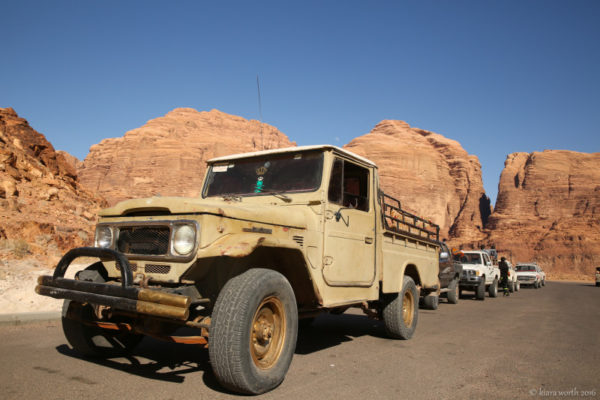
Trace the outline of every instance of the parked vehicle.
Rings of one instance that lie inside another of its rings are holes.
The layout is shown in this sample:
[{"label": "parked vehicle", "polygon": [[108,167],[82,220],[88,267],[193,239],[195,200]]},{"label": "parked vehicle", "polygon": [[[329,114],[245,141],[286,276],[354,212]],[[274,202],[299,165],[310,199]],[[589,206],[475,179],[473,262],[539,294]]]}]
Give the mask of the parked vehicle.
[{"label": "parked vehicle", "polygon": [[517,263],[516,270],[517,278],[521,285],[526,285],[531,286],[536,289],[540,288],[542,285],[542,275],[539,268],[537,264],[533,263]]},{"label": "parked vehicle", "polygon": [[545,286],[546,276],[545,272],[543,270],[540,266],[536,264],[539,274],[540,272],[541,280],[541,286]]},{"label": "parked vehicle", "polygon": [[508,278],[508,287],[510,292],[515,292],[520,290],[520,283],[517,277],[516,271],[515,269],[509,261],[507,261],[508,265],[509,265]]},{"label": "parked vehicle", "polygon": [[490,297],[497,297],[500,274],[498,267],[494,265],[488,253],[483,250],[476,250],[472,251],[463,251],[463,255],[460,259],[463,269],[459,283],[460,293],[465,290],[474,291],[475,297],[479,300],[485,300],[486,288]]},{"label": "parked vehicle", "polygon": [[439,298],[446,298],[450,304],[457,304],[459,299],[459,281],[462,270],[462,265],[459,261],[455,260],[450,250],[445,242],[437,242],[440,247],[439,260],[439,271],[438,275],[440,290],[421,297],[421,305],[425,308],[434,310],[438,308]]},{"label": "parked vehicle", "polygon": [[[277,387],[286,376],[296,345],[298,319],[315,317],[320,312],[342,312],[351,307],[361,308],[367,315],[383,320],[385,330],[391,338],[410,339],[417,327],[419,291],[426,296],[439,291],[439,226],[402,209],[400,202],[380,191],[376,164],[366,159],[334,146],[306,146],[222,157],[210,160],[201,195],[197,198],[156,197],[124,201],[101,212],[95,235],[95,248],[72,249],[62,258],[52,276],[42,276],[36,289],[39,294],[65,299],[62,323],[66,339],[76,351],[86,356],[109,356],[129,351],[146,335],[174,342],[207,345],[211,365],[218,382],[232,391],[250,394],[262,393]],[[79,273],[75,279],[64,279],[67,268],[77,257],[98,257],[102,260]],[[190,337],[173,336],[179,327],[194,328],[198,334]],[[101,346],[95,339],[108,337],[110,347]]]}]

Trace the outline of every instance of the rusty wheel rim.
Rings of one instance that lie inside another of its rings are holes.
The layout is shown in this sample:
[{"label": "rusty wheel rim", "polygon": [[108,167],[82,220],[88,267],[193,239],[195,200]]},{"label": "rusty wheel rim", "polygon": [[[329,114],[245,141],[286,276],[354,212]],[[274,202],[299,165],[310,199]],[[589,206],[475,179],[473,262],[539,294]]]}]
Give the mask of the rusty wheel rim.
[{"label": "rusty wheel rim", "polygon": [[413,321],[414,308],[415,306],[414,297],[412,292],[407,290],[403,295],[402,312],[402,317],[404,322],[406,326],[411,326]]},{"label": "rusty wheel rim", "polygon": [[286,321],[284,306],[280,299],[276,297],[268,297],[263,299],[256,311],[252,322],[250,340],[250,349],[253,361],[258,368],[265,369],[271,368],[277,361],[282,351],[283,345],[285,341]]}]

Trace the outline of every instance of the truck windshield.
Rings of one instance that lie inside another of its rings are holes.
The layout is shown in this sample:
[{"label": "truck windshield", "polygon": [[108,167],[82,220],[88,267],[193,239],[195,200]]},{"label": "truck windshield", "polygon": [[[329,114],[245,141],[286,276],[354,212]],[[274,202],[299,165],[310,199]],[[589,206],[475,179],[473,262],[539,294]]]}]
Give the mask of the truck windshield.
[{"label": "truck windshield", "polygon": [[304,152],[300,153],[289,153],[243,159],[238,159],[210,165],[202,197],[227,196],[251,196],[295,192],[309,192],[317,190],[320,186],[323,166],[323,152]]},{"label": "truck windshield", "polygon": [[470,264],[481,264],[481,258],[480,254],[468,254],[468,253],[461,257],[460,261],[461,263]]}]

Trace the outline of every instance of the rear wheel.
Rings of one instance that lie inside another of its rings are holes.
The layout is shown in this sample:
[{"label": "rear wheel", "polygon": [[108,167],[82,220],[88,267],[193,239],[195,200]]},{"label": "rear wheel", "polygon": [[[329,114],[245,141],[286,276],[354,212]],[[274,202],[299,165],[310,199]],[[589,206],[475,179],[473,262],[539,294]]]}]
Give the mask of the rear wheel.
[{"label": "rear wheel", "polygon": [[498,291],[498,281],[496,277],[491,285],[490,285],[488,290],[489,296],[490,297],[494,298],[497,297]]},{"label": "rear wheel", "polygon": [[404,276],[404,280],[402,289],[400,293],[392,295],[385,300],[383,311],[383,319],[386,332],[390,337],[398,339],[410,339],[415,331],[418,319],[418,298],[416,286],[412,278],[408,276]]},{"label": "rear wheel", "polygon": [[292,359],[296,344],[298,325],[298,316],[295,296],[290,284],[282,274],[272,270],[255,268],[229,280],[221,291],[213,309],[209,342],[209,355],[213,370],[217,379],[224,387],[237,392],[249,394],[258,394],[266,392],[278,386],[284,379]]},{"label": "rear wheel", "polygon": [[448,287],[447,298],[449,303],[452,304],[457,304],[460,296],[460,291],[458,281],[456,278],[449,283]]},{"label": "rear wheel", "polygon": [[516,281],[514,285],[516,293],[517,292],[520,290],[520,282],[518,281]]},{"label": "rear wheel", "polygon": [[481,282],[479,286],[477,287],[475,292],[475,296],[477,300],[485,300],[485,278],[483,277]]}]

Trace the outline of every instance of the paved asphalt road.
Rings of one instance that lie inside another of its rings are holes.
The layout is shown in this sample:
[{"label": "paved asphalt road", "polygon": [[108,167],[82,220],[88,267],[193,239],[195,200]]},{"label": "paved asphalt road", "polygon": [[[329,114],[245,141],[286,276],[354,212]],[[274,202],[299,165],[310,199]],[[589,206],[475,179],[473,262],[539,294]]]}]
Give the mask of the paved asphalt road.
[{"label": "paved asphalt road", "polygon": [[[600,289],[588,284],[550,282],[540,290],[524,289],[506,298],[486,298],[483,302],[464,298],[456,305],[442,303],[437,311],[421,310],[416,334],[411,341],[397,341],[385,338],[383,325],[356,313],[320,316],[311,328],[301,332],[295,356],[285,381],[278,389],[257,398],[274,399],[511,399],[564,398],[569,393],[578,398],[600,398]],[[67,344],[58,321],[14,326],[0,326],[0,399],[186,399],[228,399],[242,397],[222,391],[211,372],[206,350],[194,346],[165,343],[146,338],[130,357],[99,361],[82,360]]]}]

